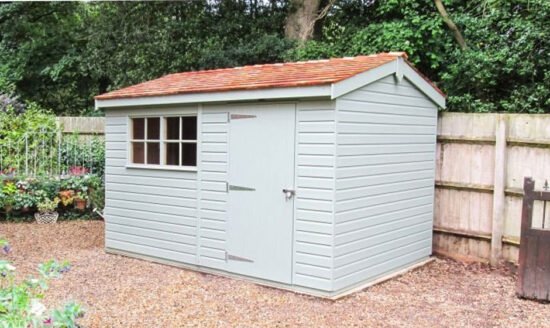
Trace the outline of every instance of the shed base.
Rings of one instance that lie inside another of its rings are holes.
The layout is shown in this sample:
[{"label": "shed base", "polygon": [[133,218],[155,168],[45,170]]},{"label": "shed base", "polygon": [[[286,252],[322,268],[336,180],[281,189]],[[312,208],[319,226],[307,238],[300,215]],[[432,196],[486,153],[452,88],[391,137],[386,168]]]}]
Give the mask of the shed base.
[{"label": "shed base", "polygon": [[173,261],[146,255],[109,248],[105,248],[106,253],[144,260],[199,272],[203,273],[212,274],[238,280],[251,282],[260,285],[285,290],[296,293],[318,297],[331,300],[336,300],[375,285],[404,274],[420,267],[435,260],[431,257],[419,261],[408,264],[400,269],[374,279],[359,283],[338,291],[331,292],[293,285],[289,285],[253,277],[240,275],[225,271],[211,268]]}]

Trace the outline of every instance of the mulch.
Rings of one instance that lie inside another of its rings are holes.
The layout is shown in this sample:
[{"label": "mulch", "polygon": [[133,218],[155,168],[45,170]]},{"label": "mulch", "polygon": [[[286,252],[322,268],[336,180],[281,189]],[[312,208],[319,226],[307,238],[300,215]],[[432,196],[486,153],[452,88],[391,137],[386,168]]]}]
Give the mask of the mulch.
[{"label": "mulch", "polygon": [[52,281],[45,300],[46,304],[57,305],[74,299],[84,306],[86,314],[79,322],[83,327],[349,327],[441,327],[550,327],[550,305],[519,299],[515,295],[516,275],[507,269],[493,269],[484,264],[468,264],[440,258],[429,264],[404,275],[336,301],[332,301],[256,285],[249,282],[215,276],[116,255],[104,253],[104,224],[100,221],[71,221],[49,226],[25,223],[0,223],[0,235],[8,238],[14,250],[7,257],[17,268],[20,275],[34,274],[38,264],[50,258],[71,261],[72,269],[60,279]]}]

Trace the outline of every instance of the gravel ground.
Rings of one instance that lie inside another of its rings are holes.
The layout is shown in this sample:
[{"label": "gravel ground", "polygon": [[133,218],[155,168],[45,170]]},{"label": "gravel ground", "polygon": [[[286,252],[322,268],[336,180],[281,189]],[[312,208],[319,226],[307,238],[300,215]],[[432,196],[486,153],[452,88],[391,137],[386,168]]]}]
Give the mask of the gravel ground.
[{"label": "gravel ground", "polygon": [[466,264],[444,259],[439,259],[415,271],[337,301],[324,300],[244,282],[104,253],[103,221],[78,221],[47,225],[19,223],[0,224],[0,235],[8,238],[14,249],[7,258],[16,265],[20,274],[32,274],[39,263],[49,258],[66,259],[72,263],[73,269],[60,279],[52,282],[46,296],[47,304],[58,304],[75,299],[85,306],[86,313],[79,323],[85,327],[180,327],[185,326],[208,327],[363,327],[367,326],[406,327],[444,326],[449,327],[550,327],[550,306],[516,298],[514,294],[515,276],[506,270],[493,270],[483,264]]}]

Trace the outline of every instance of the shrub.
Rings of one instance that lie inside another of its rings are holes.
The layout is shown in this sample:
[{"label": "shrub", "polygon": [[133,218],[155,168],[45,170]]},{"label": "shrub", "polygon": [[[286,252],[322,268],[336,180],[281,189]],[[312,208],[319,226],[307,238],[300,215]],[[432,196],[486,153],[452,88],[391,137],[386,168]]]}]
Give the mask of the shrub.
[{"label": "shrub", "polygon": [[41,108],[34,104],[29,103],[23,113],[18,112],[12,105],[7,106],[5,110],[0,110],[0,169],[5,174],[19,174],[24,172],[26,168],[37,175],[52,174],[56,169],[55,164],[58,158],[57,147],[59,128],[56,122],[56,117],[50,112]]}]

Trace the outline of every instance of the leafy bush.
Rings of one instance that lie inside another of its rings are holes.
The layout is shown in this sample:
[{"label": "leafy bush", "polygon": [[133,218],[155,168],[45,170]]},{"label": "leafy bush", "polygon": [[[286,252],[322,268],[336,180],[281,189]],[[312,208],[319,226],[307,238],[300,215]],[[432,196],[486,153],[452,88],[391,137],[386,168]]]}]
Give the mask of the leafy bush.
[{"label": "leafy bush", "polygon": [[32,103],[28,103],[24,112],[20,113],[12,104],[8,105],[5,110],[0,111],[0,170],[14,172],[20,174],[25,172],[25,167],[38,175],[54,173],[58,156],[57,149],[58,135],[60,131],[54,115],[50,112],[43,109]]},{"label": "leafy bush", "polygon": [[[68,328],[77,327],[76,319],[83,315],[83,311],[80,305],[74,302],[70,303],[59,309],[55,309],[48,311],[46,307],[41,301],[44,293],[48,287],[48,281],[55,278],[60,278],[63,273],[67,272],[70,268],[70,264],[66,261],[61,263],[51,260],[39,265],[38,270],[39,275],[38,278],[27,278],[21,282],[17,282],[16,275],[16,268],[7,261],[0,259],[0,322],[2,327],[15,328],[24,328],[31,327],[35,328],[44,327],[51,327]],[[8,254],[11,250],[11,248],[6,240],[0,238],[0,246],[3,253]]]},{"label": "leafy bush", "polygon": [[62,173],[68,174],[70,169],[76,167],[82,167],[89,172],[100,175],[104,173],[105,151],[104,140],[97,136],[83,138],[77,134],[67,135],[62,135],[55,116],[50,112],[42,109],[30,102],[22,113],[17,110],[13,101],[2,108],[2,98],[0,98],[0,171],[13,174],[28,174],[34,176],[58,175]]},{"label": "leafy bush", "polygon": [[550,113],[550,28],[548,23],[550,15],[550,2],[545,0],[519,1],[444,1],[447,10],[464,36],[468,49],[461,49],[455,41],[452,33],[444,23],[431,0],[390,0],[386,1],[338,1],[336,7],[326,19],[320,38],[291,49],[286,55],[288,59],[297,60],[359,55],[390,51],[407,51],[410,61],[448,94],[447,108],[451,111],[478,112],[497,112]]}]

